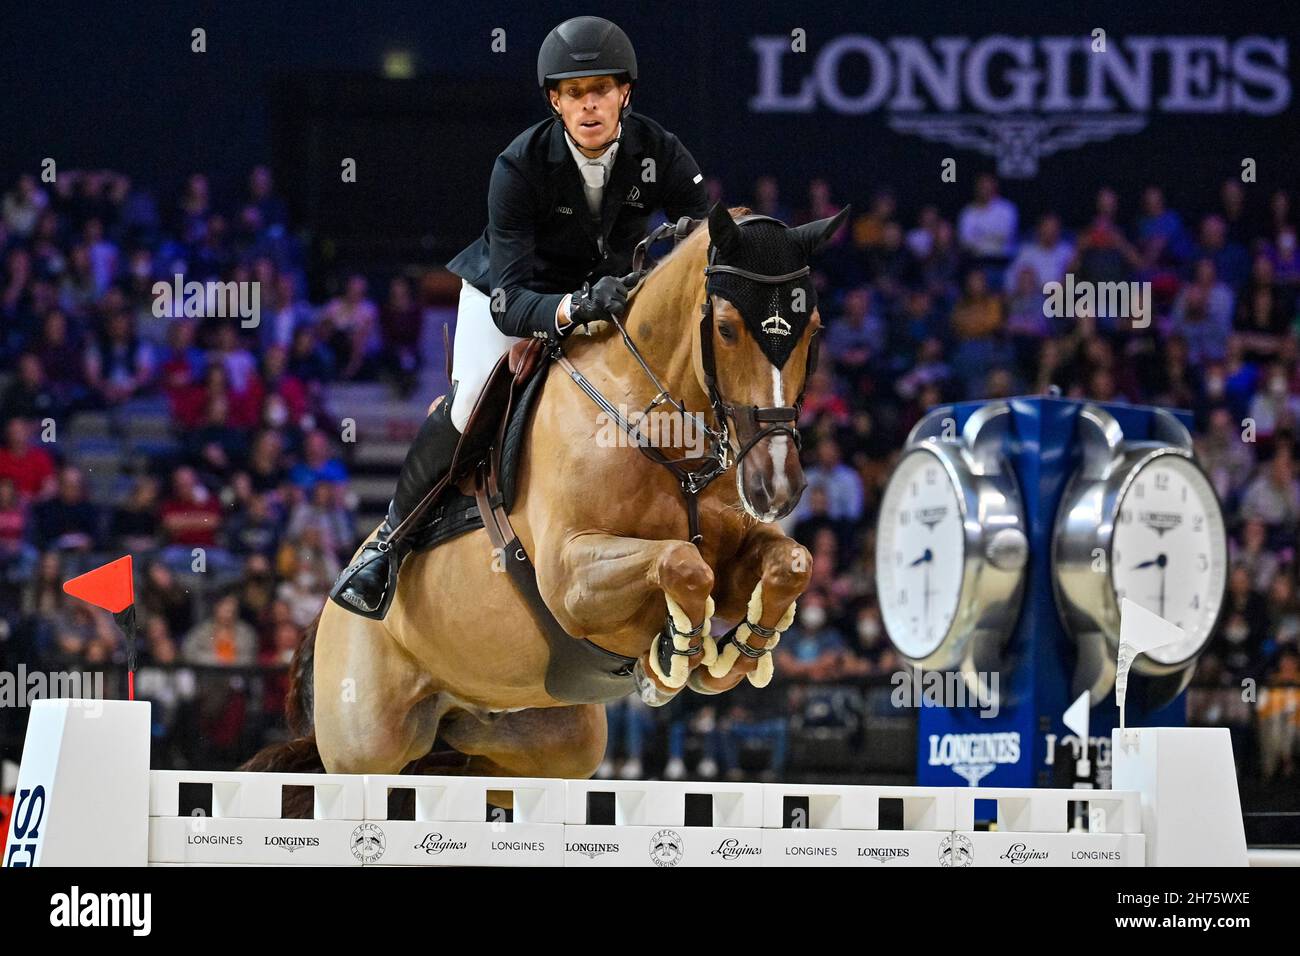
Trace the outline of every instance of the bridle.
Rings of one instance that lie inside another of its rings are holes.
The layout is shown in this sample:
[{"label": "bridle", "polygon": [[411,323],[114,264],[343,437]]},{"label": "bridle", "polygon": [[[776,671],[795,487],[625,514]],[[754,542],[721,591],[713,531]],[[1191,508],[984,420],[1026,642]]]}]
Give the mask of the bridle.
[{"label": "bridle", "polygon": [[[743,443],[735,458],[738,465],[759,441],[780,433],[789,434],[801,451],[801,441],[797,426],[805,390],[817,364],[819,343],[816,328],[811,331],[805,376],[794,406],[734,405],[726,402],[717,383],[713,340],[714,322],[712,302],[707,289],[701,309],[700,334],[702,363],[709,400],[716,420],[734,425],[737,441]],[[704,275],[729,274],[760,284],[779,285],[807,276],[810,272],[810,265],[781,275],[767,275],[716,262],[717,246],[711,245]],[[749,214],[734,220],[738,226],[751,222],[762,221],[785,225],[773,217],[757,214]]]},{"label": "bridle", "polygon": [[[557,341],[550,354],[585,394],[628,435],[638,449],[650,460],[668,469],[677,479],[688,511],[689,541],[698,544],[702,541],[699,522],[699,497],[712,482],[742,461],[760,441],[777,434],[788,434],[801,447],[797,425],[807,384],[817,366],[819,348],[816,329],[811,330],[804,382],[793,406],[762,406],[729,404],[718,386],[713,342],[714,320],[712,302],[706,288],[699,326],[702,364],[708,398],[715,423],[713,427],[701,424],[708,446],[704,454],[671,459],[649,441],[638,425],[631,422],[570,362]],[[648,365],[620,318],[612,317],[624,343],[657,392],[642,414],[642,421],[660,405],[669,405],[686,421],[691,416],[683,402],[673,397]],[[671,235],[678,244],[705,220],[683,217],[675,223],[664,223],[642,239],[635,249],[632,262],[636,289],[647,272],[644,264],[649,245]],[[716,262],[717,248],[711,244],[704,276],[720,273],[735,275],[748,281],[771,285],[783,284],[810,274],[810,266],[782,275],[767,275]],[[736,226],[760,220],[785,225],[772,217],[752,213],[735,219]],[[733,427],[739,451],[732,455],[731,434]]]}]

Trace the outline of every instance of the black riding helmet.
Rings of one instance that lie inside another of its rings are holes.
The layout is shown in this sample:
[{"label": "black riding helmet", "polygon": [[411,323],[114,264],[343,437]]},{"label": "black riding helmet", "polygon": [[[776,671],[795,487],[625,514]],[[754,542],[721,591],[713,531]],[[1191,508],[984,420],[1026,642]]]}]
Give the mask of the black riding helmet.
[{"label": "black riding helmet", "polygon": [[554,112],[549,100],[549,90],[554,83],[564,79],[604,75],[623,75],[634,88],[637,78],[637,62],[633,46],[624,31],[608,20],[598,17],[582,16],[567,20],[553,29],[544,40],[538,55],[538,81],[549,108]]}]

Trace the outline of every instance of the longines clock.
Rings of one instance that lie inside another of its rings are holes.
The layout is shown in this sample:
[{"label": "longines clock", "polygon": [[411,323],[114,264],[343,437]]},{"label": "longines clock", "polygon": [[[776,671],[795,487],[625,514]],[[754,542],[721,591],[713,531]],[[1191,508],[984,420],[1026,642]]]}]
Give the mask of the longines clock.
[{"label": "longines clock", "polygon": [[1010,410],[1006,403],[994,402],[973,413],[958,436],[948,409],[933,411],[914,428],[885,490],[880,510],[876,546],[876,578],[882,616],[888,636],[898,652],[916,667],[961,671],[970,689],[979,692],[978,676],[1001,669],[1001,653],[1016,624],[1024,591],[1027,542],[1022,502],[1015,476],[1001,456]]},{"label": "longines clock", "polygon": [[1184,629],[1185,639],[1137,658],[1133,670],[1157,680],[1159,700],[1172,699],[1189,681],[1198,655],[1212,635],[1223,607],[1227,573],[1226,531],[1222,510],[1212,486],[1193,458],[1191,436],[1178,420],[1164,410],[1156,413],[1153,440],[1126,441],[1114,416],[1091,404],[1080,411],[1078,428],[1084,457],[1064,493],[1057,515],[1053,544],[1053,580],[1060,617],[1078,652],[1073,691],[1091,690],[1095,702],[1106,696],[1113,685],[1119,636],[1119,602],[1126,597]]}]

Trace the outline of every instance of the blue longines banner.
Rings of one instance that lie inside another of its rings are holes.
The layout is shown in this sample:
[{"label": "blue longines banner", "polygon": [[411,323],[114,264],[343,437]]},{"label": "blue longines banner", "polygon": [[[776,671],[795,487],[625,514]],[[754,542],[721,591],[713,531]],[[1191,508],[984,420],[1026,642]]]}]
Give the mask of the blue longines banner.
[{"label": "blue longines banner", "polygon": [[[1125,219],[1136,214],[1136,195],[1146,184],[1165,184],[1173,206],[1196,211],[1213,204],[1221,181],[1242,175],[1243,162],[1251,160],[1262,190],[1297,184],[1285,131],[1297,128],[1295,42],[1298,15],[1235,8],[1231,17],[1215,16],[1212,9],[1140,11],[1118,6],[1089,18],[1039,10],[929,10],[925,4],[862,17],[797,17],[781,30],[751,29],[742,52],[731,49],[733,32],[752,17],[737,17],[715,44],[729,50],[704,64],[712,93],[693,134],[737,198],[747,198],[754,178],[763,173],[785,174],[783,200],[798,208],[808,179],[818,175],[830,181],[836,200],[863,203],[879,186],[891,186],[907,208],[926,203],[965,203],[976,172],[993,171],[1003,178],[1003,191],[1022,206],[1022,220],[1050,207],[1077,223],[1090,216],[1096,188],[1106,183],[1120,189]],[[940,178],[944,160],[955,160],[955,185]]]},{"label": "blue longines banner", "polygon": [[[723,180],[729,202],[748,201],[757,176],[776,175],[787,207],[803,207],[810,178],[825,177],[836,200],[863,204],[879,186],[893,186],[908,217],[923,203],[938,203],[948,212],[969,199],[977,172],[998,172],[1006,195],[1020,205],[1022,226],[1048,206],[1078,224],[1090,216],[1095,188],[1106,183],[1120,189],[1123,220],[1136,213],[1136,194],[1145,184],[1164,184],[1172,207],[1195,212],[1211,204],[1216,186],[1254,160],[1261,191],[1300,182],[1288,133],[1300,127],[1295,101],[1300,5],[1221,3],[1178,5],[1090,4],[1086,12],[1015,1],[976,6],[926,0],[893,6],[679,0],[670,19],[644,4],[610,0],[598,12],[622,25],[636,46],[640,74],[633,105],[679,135],[707,173]],[[537,48],[548,30],[573,11],[490,1],[472,5],[437,4],[418,12],[397,0],[373,0],[365,9],[292,0],[274,8],[247,0],[229,0],[204,14],[210,35],[240,37],[198,58],[172,36],[173,20],[133,7],[102,21],[70,21],[51,31],[17,13],[12,35],[42,34],[41,44],[10,43],[4,53],[14,75],[34,77],[0,144],[0,165],[27,168],[35,156],[76,156],[81,163],[122,167],[149,182],[164,183],[194,168],[242,182],[251,159],[276,149],[285,190],[303,189],[300,206],[312,208],[295,124],[314,123],[315,135],[330,134],[346,115],[358,114],[343,141],[379,174],[357,183],[370,205],[395,212],[366,222],[371,231],[393,236],[417,228],[403,217],[402,196],[383,192],[388,181],[409,192],[403,163],[429,171],[482,216],[491,160],[520,130],[547,115],[534,74]],[[87,49],[133,49],[142,43],[152,54],[114,62],[120,89],[149,90],[163,74],[182,89],[204,89],[204,123],[182,136],[168,98],[137,96],[130,111],[117,110],[96,73],[71,69]],[[446,229],[439,242],[454,250],[473,238],[482,221],[431,215],[420,230]],[[383,96],[361,80],[380,82],[381,53],[394,50],[413,63],[418,80],[393,80]],[[299,78],[313,95],[269,107],[274,77]],[[48,123],[74,103],[81,112],[112,111],[114,124]],[[282,24],[311,22],[309,41],[287,43]],[[940,179],[943,161],[955,160],[956,181]],[[286,129],[272,129],[281,111]]]},{"label": "blue longines banner", "polygon": [[993,157],[999,175],[1019,180],[1037,176],[1041,158],[1089,144],[1142,133],[1154,119],[1169,115],[1277,117],[1292,105],[1288,40],[1281,37],[1108,36],[1099,27],[1092,36],[874,37],[855,33],[833,37],[809,57],[792,51],[789,36],[754,36],[750,43],[757,56],[757,91],[748,104],[753,113],[813,113],[823,110],[845,117],[877,116],[894,132]]}]

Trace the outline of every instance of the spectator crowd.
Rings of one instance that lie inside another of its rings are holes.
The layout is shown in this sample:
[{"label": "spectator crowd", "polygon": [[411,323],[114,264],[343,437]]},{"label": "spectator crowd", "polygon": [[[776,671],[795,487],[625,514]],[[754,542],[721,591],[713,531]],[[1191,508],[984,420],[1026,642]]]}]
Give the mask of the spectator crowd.
[{"label": "spectator crowd", "polygon": [[[1102,187],[1087,221],[1067,222],[1050,210],[1027,221],[992,175],[982,175],[962,207],[903,209],[887,187],[865,201],[814,264],[825,333],[821,365],[807,389],[801,427],[808,487],[789,528],[814,554],[814,580],[779,651],[773,687],[711,699],[688,695],[660,714],[629,701],[611,706],[611,748],[603,773],[639,776],[648,771],[648,740],[659,733],[666,776],[698,775],[741,775],[757,751],[768,774],[785,772],[795,734],[862,725],[869,711],[859,688],[899,671],[883,630],[874,583],[874,525],[883,489],[910,427],[932,406],[951,401],[1055,392],[1068,397],[1189,409],[1194,415],[1198,455],[1227,510],[1231,543],[1229,592],[1220,627],[1197,672],[1192,719],[1235,727],[1252,770],[1266,780],[1295,773],[1300,721],[1300,606],[1296,551],[1300,506],[1295,439],[1300,406],[1300,250],[1291,194],[1228,180],[1198,208],[1174,209],[1158,184],[1133,192]],[[258,166],[230,202],[213,200],[206,176],[192,175],[171,206],[118,172],[68,171],[50,185],[23,175],[4,192],[0,232],[0,578],[16,601],[2,602],[8,658],[94,665],[120,659],[124,649],[111,621],[62,595],[61,582],[105,558],[131,552],[142,568],[142,663],[191,664],[195,672],[161,668],[148,687],[162,700],[200,700],[195,717],[207,740],[235,755],[248,714],[201,693],[214,668],[284,663],[357,539],[355,502],[329,404],[331,384],[388,377],[401,394],[411,390],[424,314],[410,281],[398,276],[378,304],[365,274],[336,276],[337,294],[308,301],[306,257],[268,170]],[[187,280],[260,283],[260,322],[158,313],[153,286],[178,274]],[[1144,314],[1044,309],[1050,286],[1072,281],[1150,283],[1149,310]],[[110,441],[132,449],[129,467],[104,488],[64,439],[82,414],[100,415]],[[786,205],[776,179],[763,176],[743,203],[794,224],[832,215],[841,207],[829,182],[814,179],[797,209]],[[132,421],[145,406],[164,410],[167,436],[139,442]],[[272,715],[284,686],[270,679],[257,711]],[[1261,687],[1258,702],[1241,702],[1246,679]]]},{"label": "spectator crowd", "polygon": [[[399,392],[410,391],[423,312],[408,278],[392,278],[385,302],[376,304],[363,274],[340,276],[337,295],[308,302],[305,248],[289,227],[287,208],[265,167],[257,167],[229,202],[216,201],[203,174],[190,175],[178,200],[168,207],[124,175],[109,171],[61,171],[51,185],[24,174],[4,193],[0,234],[0,582],[12,599],[1,602],[4,661],[38,662],[51,669],[122,662],[124,640],[108,616],[62,594],[61,582],[123,553],[133,554],[143,582],[139,598],[143,687],[170,701],[170,713],[189,699],[197,723],[178,729],[233,759],[246,741],[249,706],[275,721],[284,676],[259,682],[260,695],[227,694],[229,679],[147,671],[151,665],[242,668],[283,666],[357,541],[356,502],[327,391],[332,382],[372,382],[385,373]],[[217,308],[188,309],[154,290],[181,277],[182,283],[234,283],[258,290],[258,314],[223,318]],[[114,469],[94,468],[94,451],[114,460]],[[144,427],[151,416],[163,425],[159,435]],[[87,435],[91,418],[100,421],[101,433]]]}]

